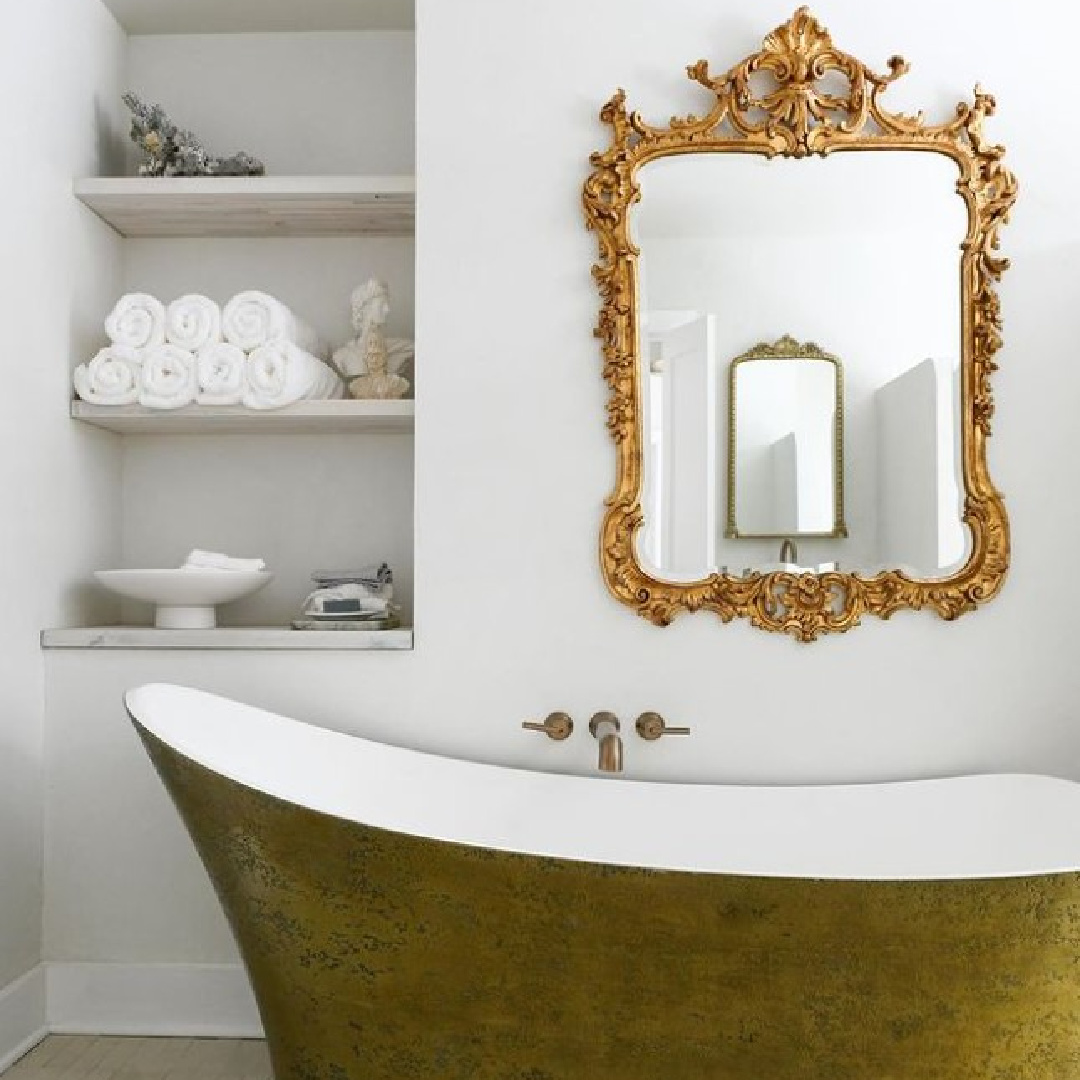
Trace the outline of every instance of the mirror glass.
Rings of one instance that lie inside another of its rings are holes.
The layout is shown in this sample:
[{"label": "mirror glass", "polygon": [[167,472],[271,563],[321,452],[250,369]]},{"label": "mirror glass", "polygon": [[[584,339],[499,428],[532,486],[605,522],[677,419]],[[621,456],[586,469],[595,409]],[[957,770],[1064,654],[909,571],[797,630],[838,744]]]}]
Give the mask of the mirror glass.
[{"label": "mirror glass", "polygon": [[842,537],[846,531],[843,520],[843,387],[840,361],[812,345],[786,337],[773,344],[763,344],[731,362],[728,384],[729,404],[727,522],[727,539],[829,537]]},{"label": "mirror glass", "polygon": [[745,154],[699,153],[664,157],[644,164],[637,174],[642,197],[631,213],[632,236],[639,249],[638,298],[644,465],[643,526],[638,535],[638,556],[645,570],[666,581],[696,581],[718,570],[737,576],[755,571],[840,569],[865,575],[896,568],[922,579],[949,577],[969,558],[970,534],[962,520],[961,387],[961,246],[968,229],[968,210],[956,190],[958,166],[942,154],[891,150],[795,159]]}]

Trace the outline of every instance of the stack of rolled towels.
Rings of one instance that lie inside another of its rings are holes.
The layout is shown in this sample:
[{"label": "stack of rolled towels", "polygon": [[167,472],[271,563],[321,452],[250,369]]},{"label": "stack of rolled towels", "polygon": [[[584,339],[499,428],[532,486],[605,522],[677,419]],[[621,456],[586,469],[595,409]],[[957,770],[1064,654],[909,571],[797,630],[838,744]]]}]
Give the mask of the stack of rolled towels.
[{"label": "stack of rolled towels", "polygon": [[139,292],[122,297],[104,324],[111,343],[74,372],[75,391],[81,400],[98,405],[133,405],[166,410],[195,404],[206,406],[243,406],[256,410],[272,410],[307,400],[326,400],[344,397],[344,383],[324,359],[328,351],[317,335],[276,298],[259,291],[245,291],[233,297],[223,308],[205,295],[187,295],[166,306],[153,296]]}]

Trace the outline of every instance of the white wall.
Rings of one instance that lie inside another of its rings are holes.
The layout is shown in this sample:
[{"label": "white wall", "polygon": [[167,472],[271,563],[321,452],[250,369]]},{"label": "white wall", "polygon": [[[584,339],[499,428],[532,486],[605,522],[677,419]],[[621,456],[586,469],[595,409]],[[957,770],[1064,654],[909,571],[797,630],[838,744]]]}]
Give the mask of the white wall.
[{"label": "white wall", "polygon": [[73,425],[67,415],[70,369],[87,354],[95,318],[120,279],[119,247],[112,233],[71,197],[71,177],[108,169],[117,155],[113,130],[123,35],[100,4],[83,0],[37,0],[6,9],[0,40],[0,142],[0,234],[4,238],[0,318],[3,327],[4,391],[0,398],[0,486],[4,506],[0,537],[0,585],[5,611],[0,627],[0,989],[36,964],[41,956],[43,747],[44,682],[38,636],[41,626],[104,618],[98,599],[80,584],[90,570],[118,550],[119,456],[107,437]]},{"label": "white wall", "polygon": [[1072,360],[1074,291],[1080,272],[1080,207],[1074,191],[1080,148],[1048,134],[1047,103],[1072,101],[1069,67],[1040,62],[1048,30],[1063,41],[1080,30],[1080,13],[1045,0],[1025,5],[911,0],[896,19],[855,0],[830,0],[821,11],[842,46],[878,64],[898,50],[915,61],[913,74],[889,92],[900,107],[946,116],[979,79],[998,96],[1002,112],[990,132],[1005,143],[1024,190],[1004,247],[1015,261],[1002,290],[1006,325],[992,463],[1014,521],[1013,568],[1001,598],[955,625],[913,612],[808,646],[698,614],[658,630],[607,597],[597,566],[597,528],[614,472],[594,325],[598,301],[589,273],[596,242],[582,227],[579,195],[589,152],[606,143],[596,111],[620,84],[647,115],[660,118],[702,107],[701,91],[685,80],[683,65],[707,54],[721,67],[757,48],[764,33],[792,14],[787,0],[747,6],[700,0],[601,0],[523,5],[491,0],[421,0],[419,8],[418,470],[417,649],[404,655],[53,654],[48,657],[51,757],[48,951],[55,958],[108,960],[214,960],[233,956],[214,901],[119,706],[123,687],[154,678],[185,682],[344,729],[438,752],[547,769],[587,772],[595,766],[595,744],[579,731],[564,745],[519,730],[520,720],[564,707],[580,721],[601,707],[630,718],[649,707],[695,729],[690,740],[627,744],[628,776],[707,781],[810,781],[938,775],[981,770],[1035,770],[1080,777],[1071,614],[1080,586],[1061,570],[1061,551],[1080,531],[1080,506],[1061,483],[1076,455],[1074,403],[1080,393],[1080,368]]},{"label": "white wall", "polygon": [[130,39],[126,72],[127,86],[146,101],[162,103],[176,124],[195,132],[212,153],[225,155],[244,148],[265,162],[269,173],[284,175],[386,174],[411,173],[414,167],[414,34],[404,32],[327,34],[134,35]]}]

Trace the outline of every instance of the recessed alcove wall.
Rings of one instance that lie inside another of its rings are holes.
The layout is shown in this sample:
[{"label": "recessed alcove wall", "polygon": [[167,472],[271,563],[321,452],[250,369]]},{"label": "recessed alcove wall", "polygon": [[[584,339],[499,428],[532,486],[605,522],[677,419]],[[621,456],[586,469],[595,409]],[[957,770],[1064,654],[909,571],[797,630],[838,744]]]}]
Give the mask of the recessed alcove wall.
[{"label": "recessed alcove wall", "polygon": [[310,33],[146,34],[129,37],[126,84],[145,100],[161,102],[178,123],[191,128],[215,151],[249,150],[264,161],[271,175],[413,174],[415,167],[415,35],[411,32],[316,32]]},{"label": "recessed alcove wall", "polygon": [[[310,571],[388,560],[396,570],[404,625],[412,625],[412,432],[340,434],[131,436],[124,439],[123,488],[123,562],[133,566],[178,565],[193,544],[216,550],[256,554],[266,559],[276,575],[272,583],[249,598],[221,609],[222,626],[284,626],[295,616],[310,587]],[[123,623],[139,625],[153,621],[149,607],[125,605]]]},{"label": "recessed alcove wall", "polygon": [[[122,564],[136,566],[175,565],[192,546],[263,556],[277,576],[269,588],[221,612],[223,625],[286,625],[309,588],[312,569],[386,561],[393,566],[404,606],[403,621],[412,625],[413,435],[362,434],[329,435],[133,437],[124,439]],[[349,295],[354,286],[372,276],[385,278],[392,302],[390,334],[413,337],[413,239],[348,237],[337,239],[144,239],[124,241],[124,280],[128,290],[148,290],[166,299],[197,290],[223,301],[243,288],[257,287],[283,299],[329,342],[339,344],[351,337]],[[124,606],[123,621],[147,622],[149,610]]]},{"label": "recessed alcove wall", "polygon": [[[130,437],[123,439],[121,566],[174,566],[192,546],[265,557],[278,577],[264,592],[221,612],[224,625],[286,625],[309,588],[311,570],[386,560],[395,568],[405,623],[412,622],[412,436],[364,433],[344,435]],[[249,150],[265,161],[270,176],[410,176],[414,169],[414,66],[412,33],[350,33],[139,35],[129,38],[125,84],[147,101],[162,103],[177,122],[193,129],[215,151]],[[391,298],[390,335],[412,338],[414,321],[414,242],[412,236],[344,237],[306,238],[142,238],[123,241],[122,276],[125,291],[148,291],[167,301],[189,292],[205,293],[223,303],[239,290],[257,287],[280,298],[334,347],[351,338],[350,293],[371,276],[387,280]],[[121,621],[146,623],[151,611],[139,605],[124,605]]]}]

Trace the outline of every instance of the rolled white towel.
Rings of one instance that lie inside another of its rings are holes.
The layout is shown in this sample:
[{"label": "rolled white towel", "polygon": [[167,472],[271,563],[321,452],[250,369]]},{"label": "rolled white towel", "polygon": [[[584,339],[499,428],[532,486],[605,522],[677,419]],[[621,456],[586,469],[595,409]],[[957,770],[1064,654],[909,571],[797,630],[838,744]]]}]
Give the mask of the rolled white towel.
[{"label": "rolled white towel", "polygon": [[79,398],[91,404],[116,406],[135,404],[139,399],[142,357],[138,350],[118,345],[113,345],[101,350],[90,362],[81,365],[75,370],[73,378],[75,389]]},{"label": "rolled white towel", "polygon": [[303,400],[325,400],[342,398],[344,387],[339,377],[326,363],[290,342],[278,340],[251,351],[247,359],[243,404],[250,409],[267,410],[284,407]]},{"label": "rolled white towel", "polygon": [[105,328],[110,339],[114,344],[136,349],[155,348],[166,341],[166,310],[163,304],[153,296],[143,293],[132,293],[122,297],[106,319]]},{"label": "rolled white towel", "polygon": [[266,562],[260,558],[241,558],[231,557],[220,553],[194,549],[187,557],[180,569],[187,570],[262,571],[266,569]]},{"label": "rolled white towel", "polygon": [[223,332],[226,340],[248,352],[275,341],[287,341],[318,357],[324,357],[328,354],[325,345],[314,331],[295,316],[287,306],[272,296],[258,291],[245,291],[234,296],[226,305],[223,312]]},{"label": "rolled white towel", "polygon": [[192,353],[169,344],[163,344],[154,349],[146,350],[143,356],[141,385],[139,404],[147,408],[165,410],[181,408],[194,402],[197,392],[196,358]]},{"label": "rolled white towel", "polygon": [[222,341],[222,314],[220,306],[210,298],[197,294],[188,294],[169,304],[166,315],[166,338],[169,343],[192,352],[196,352],[205,347]]},{"label": "rolled white towel", "polygon": [[244,394],[246,355],[242,349],[226,342],[219,342],[202,347],[196,355],[198,390],[196,400],[199,405],[235,405],[241,403]]}]

